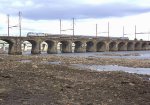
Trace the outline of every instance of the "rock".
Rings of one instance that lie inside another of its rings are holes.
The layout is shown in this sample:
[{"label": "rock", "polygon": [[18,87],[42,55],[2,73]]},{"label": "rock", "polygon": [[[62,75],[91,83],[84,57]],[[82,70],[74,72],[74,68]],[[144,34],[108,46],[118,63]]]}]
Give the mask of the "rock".
[{"label": "rock", "polygon": [[6,92],[6,89],[5,88],[1,88],[0,90],[0,94]]},{"label": "rock", "polygon": [[132,83],[129,83],[130,86],[134,86],[136,84]]},{"label": "rock", "polygon": [[129,81],[121,81],[121,84],[129,84]]},{"label": "rock", "polygon": [[32,68],[38,68],[38,66],[36,65],[32,65]]},{"label": "rock", "polygon": [[1,63],[4,59],[0,57],[0,61]]}]

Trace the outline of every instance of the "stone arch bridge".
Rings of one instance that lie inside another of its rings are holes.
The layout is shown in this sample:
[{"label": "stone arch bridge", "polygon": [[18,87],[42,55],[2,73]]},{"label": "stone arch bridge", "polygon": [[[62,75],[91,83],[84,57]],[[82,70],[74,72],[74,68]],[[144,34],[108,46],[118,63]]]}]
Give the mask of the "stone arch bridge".
[{"label": "stone arch bridge", "polygon": [[[53,54],[57,53],[57,47],[58,43],[59,43],[63,44],[61,45],[62,53],[69,53],[76,52],[74,53],[95,52],[114,51],[133,51],[146,50],[150,50],[150,41],[136,40],[130,40],[127,38],[116,38],[110,37],[112,38],[102,37],[98,37],[82,36],[67,36],[54,35],[50,36],[34,36],[22,37],[4,36],[0,36],[0,40],[6,41],[9,45],[8,54],[16,55],[18,54],[22,54],[22,49],[21,45],[22,45],[24,41],[28,41],[32,44],[31,53],[32,54],[40,54],[41,52],[41,46],[40,46],[42,42],[46,42],[48,46],[47,53],[49,54]],[[74,51],[72,51],[72,47],[74,43]]]}]

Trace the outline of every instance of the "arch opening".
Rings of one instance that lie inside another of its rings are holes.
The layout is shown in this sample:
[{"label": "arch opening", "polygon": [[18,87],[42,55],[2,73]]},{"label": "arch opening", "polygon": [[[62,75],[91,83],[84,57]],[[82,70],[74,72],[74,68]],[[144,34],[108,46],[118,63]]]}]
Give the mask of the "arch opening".
[{"label": "arch opening", "polygon": [[40,46],[40,50],[42,54],[43,54],[47,53],[48,47],[48,43],[46,41],[42,41],[44,42],[41,42]]},{"label": "arch opening", "polygon": [[116,51],[116,42],[112,42],[110,43],[109,44],[109,51]]},{"label": "arch opening", "polygon": [[53,53],[57,53],[57,49],[56,50],[55,47],[57,48],[57,45],[56,47],[55,44],[54,42],[50,40],[46,40],[45,43],[46,41],[46,45],[43,45],[44,51],[48,53],[49,54]]},{"label": "arch opening", "polygon": [[118,45],[118,51],[125,51],[126,49],[125,43],[124,42],[120,42]]},{"label": "arch opening", "polygon": [[148,43],[148,50],[150,50],[150,43]]},{"label": "arch opening", "polygon": [[86,52],[92,52],[93,51],[92,47],[93,49],[94,43],[91,41],[90,41],[86,43]]},{"label": "arch opening", "polygon": [[142,47],[141,45],[142,50],[147,50],[148,48],[147,49],[148,45],[147,43],[142,43]]},{"label": "arch opening", "polygon": [[74,54],[75,47],[75,43],[72,43],[72,49],[71,49]]},{"label": "arch opening", "polygon": [[136,42],[138,43],[135,43],[135,51],[137,51],[141,50],[141,46],[140,42]]},{"label": "arch opening", "polygon": [[134,49],[134,43],[132,42],[128,42],[127,45],[127,51],[133,51]]},{"label": "arch opening", "polygon": [[106,51],[106,44],[103,42],[98,42],[97,45],[97,52],[101,52]]},{"label": "arch opening", "polygon": [[0,54],[8,54],[9,50],[11,50],[13,43],[11,41],[7,40],[0,40]]},{"label": "arch opening", "polygon": [[74,44],[74,51],[72,51],[77,53],[78,51],[79,53],[82,47],[82,42],[80,41],[75,41]]},{"label": "arch opening", "polygon": [[35,44],[35,42],[34,41],[30,41],[26,40],[28,41],[23,41],[22,45],[21,46],[23,55],[24,54],[31,54],[31,50],[33,49],[33,44]]},{"label": "arch opening", "polygon": [[71,44],[67,41],[60,41],[59,43],[58,41],[57,48],[57,52],[60,53],[66,53],[70,52],[71,48]]}]

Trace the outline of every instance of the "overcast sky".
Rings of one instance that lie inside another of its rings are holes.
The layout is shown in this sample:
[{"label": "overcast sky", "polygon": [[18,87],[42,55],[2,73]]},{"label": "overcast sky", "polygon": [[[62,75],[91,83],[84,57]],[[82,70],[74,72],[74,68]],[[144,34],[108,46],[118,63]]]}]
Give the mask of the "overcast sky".
[{"label": "overcast sky", "polygon": [[[75,34],[82,35],[95,35],[95,24],[98,24],[98,35],[101,36],[107,36],[107,34],[102,34],[102,32],[106,32],[107,30],[107,25],[109,21],[110,27],[110,36],[113,36],[122,37],[122,29],[123,25],[125,28],[125,32],[129,38],[133,39],[134,37],[134,30],[135,24],[137,27],[137,31],[140,32],[149,32],[150,30],[150,21],[149,23],[150,15],[150,0],[0,0],[0,34],[7,34],[7,14],[11,15],[10,16],[10,25],[14,25],[18,24],[18,12],[21,11],[22,13],[22,32],[24,35],[28,32],[32,32],[55,33],[59,33],[59,19],[62,19],[62,28],[65,29],[72,28],[72,18],[75,18]],[[14,35],[15,34],[19,34],[18,29],[14,28],[10,30],[10,34]],[[138,35],[137,37],[139,38],[148,39],[148,34],[143,34],[145,35]],[[66,34],[70,34],[73,32],[69,31],[62,32],[62,33]]]}]

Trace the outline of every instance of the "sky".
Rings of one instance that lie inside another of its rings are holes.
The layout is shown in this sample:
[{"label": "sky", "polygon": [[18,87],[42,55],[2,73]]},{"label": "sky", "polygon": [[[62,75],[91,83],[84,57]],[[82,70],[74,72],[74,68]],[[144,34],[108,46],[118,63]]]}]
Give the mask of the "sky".
[{"label": "sky", "polygon": [[[73,25],[72,19],[74,18],[75,20],[75,26],[74,24],[75,31],[75,35],[85,35],[96,36],[96,25],[97,23],[98,36],[107,36],[108,28],[108,21],[109,23],[109,32],[110,36],[115,37],[122,37],[123,35],[123,26],[125,35],[126,33],[125,37],[129,37],[130,39],[134,39],[135,37],[135,24],[137,33],[142,33],[140,32],[149,33],[150,31],[150,0],[0,0],[0,35],[4,35],[7,34],[7,16],[9,13],[10,26],[18,25],[18,12],[21,11],[22,15],[21,14],[22,19],[21,23],[22,29],[22,35],[25,36],[29,32],[44,33],[59,34],[60,32],[60,20],[59,22],[60,18],[62,22],[62,30],[71,29],[72,29]],[[137,39],[150,40],[150,35],[148,34],[137,34]],[[15,28],[10,28],[10,35],[15,36],[15,35],[19,35],[19,32],[18,27],[13,27]],[[66,30],[68,31],[63,31],[60,33],[64,34],[68,34],[72,35],[72,31],[70,30]]]}]

